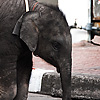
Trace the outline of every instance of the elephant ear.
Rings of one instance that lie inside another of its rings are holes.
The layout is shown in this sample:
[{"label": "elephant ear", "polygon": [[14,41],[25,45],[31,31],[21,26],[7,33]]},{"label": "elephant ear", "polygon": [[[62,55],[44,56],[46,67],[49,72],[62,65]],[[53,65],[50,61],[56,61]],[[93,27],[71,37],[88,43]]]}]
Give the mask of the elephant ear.
[{"label": "elephant ear", "polygon": [[31,12],[28,12],[26,13],[20,17],[15,26],[12,34],[14,34],[20,37],[20,39],[22,39],[26,44],[33,53],[35,51],[37,46],[38,38],[39,31],[37,26],[34,21],[38,19],[39,15],[39,13],[33,12],[35,13]]}]

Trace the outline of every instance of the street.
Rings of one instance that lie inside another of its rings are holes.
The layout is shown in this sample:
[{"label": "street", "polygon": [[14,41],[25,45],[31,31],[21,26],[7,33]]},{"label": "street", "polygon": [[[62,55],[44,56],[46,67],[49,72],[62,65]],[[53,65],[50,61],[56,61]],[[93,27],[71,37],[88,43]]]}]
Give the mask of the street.
[{"label": "street", "polygon": [[28,100],[61,100],[61,98],[55,98],[47,95],[37,94],[33,93],[29,93]]}]

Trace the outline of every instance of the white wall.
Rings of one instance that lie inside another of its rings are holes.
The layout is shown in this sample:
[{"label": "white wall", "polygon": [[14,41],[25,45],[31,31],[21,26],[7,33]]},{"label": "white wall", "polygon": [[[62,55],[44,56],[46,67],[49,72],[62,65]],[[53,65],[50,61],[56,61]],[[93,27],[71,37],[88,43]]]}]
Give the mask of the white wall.
[{"label": "white wall", "polygon": [[85,26],[88,22],[88,0],[58,0],[58,4],[59,8],[63,11],[66,16],[66,18],[68,22],[69,25],[73,25],[75,21],[76,18],[77,20],[78,27],[79,26]]}]

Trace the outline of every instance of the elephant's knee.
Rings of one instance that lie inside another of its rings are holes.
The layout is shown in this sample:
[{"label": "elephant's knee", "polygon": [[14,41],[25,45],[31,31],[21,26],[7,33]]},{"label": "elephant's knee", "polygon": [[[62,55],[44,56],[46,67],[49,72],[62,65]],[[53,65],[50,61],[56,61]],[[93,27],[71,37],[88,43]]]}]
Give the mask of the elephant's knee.
[{"label": "elephant's knee", "polygon": [[12,99],[16,96],[17,92],[17,86],[15,85],[13,85],[7,88],[8,87],[0,87],[0,100],[14,100]]}]

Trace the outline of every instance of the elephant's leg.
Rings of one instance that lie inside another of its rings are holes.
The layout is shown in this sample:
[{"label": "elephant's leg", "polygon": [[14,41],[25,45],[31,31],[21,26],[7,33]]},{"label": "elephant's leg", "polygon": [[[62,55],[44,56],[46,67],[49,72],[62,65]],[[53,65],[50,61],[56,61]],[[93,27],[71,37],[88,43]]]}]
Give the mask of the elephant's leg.
[{"label": "elephant's leg", "polygon": [[[5,80],[4,79],[5,83],[2,83],[2,81],[0,79],[1,82],[0,83],[1,83],[3,84],[0,84],[0,96],[0,100],[14,100],[12,99],[16,96],[17,86],[14,82],[11,82],[13,81],[8,82]],[[9,76],[10,77],[13,75]],[[5,84],[5,85],[4,86],[4,84]]]},{"label": "elephant's leg", "polygon": [[0,100],[13,100],[13,99],[16,95],[17,90],[16,77],[16,65],[15,67],[16,63],[17,62],[15,62],[17,58],[13,55],[11,56],[12,55],[7,56],[9,55],[4,55],[6,56],[0,57]]},{"label": "elephant's leg", "polygon": [[32,53],[29,51],[28,51],[22,55],[21,56],[18,60],[17,73],[17,94],[14,100],[27,100],[28,91],[29,81],[31,73],[32,67]]}]

